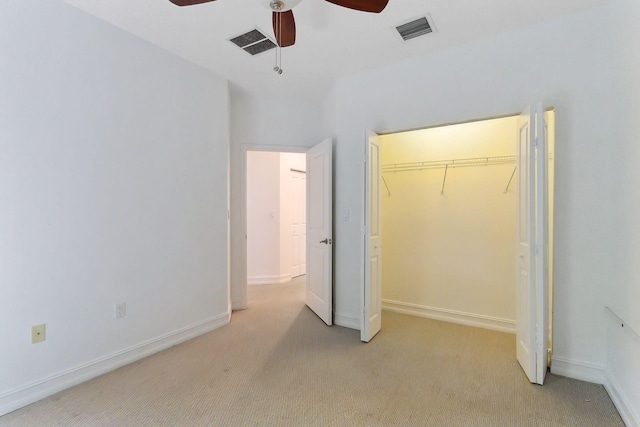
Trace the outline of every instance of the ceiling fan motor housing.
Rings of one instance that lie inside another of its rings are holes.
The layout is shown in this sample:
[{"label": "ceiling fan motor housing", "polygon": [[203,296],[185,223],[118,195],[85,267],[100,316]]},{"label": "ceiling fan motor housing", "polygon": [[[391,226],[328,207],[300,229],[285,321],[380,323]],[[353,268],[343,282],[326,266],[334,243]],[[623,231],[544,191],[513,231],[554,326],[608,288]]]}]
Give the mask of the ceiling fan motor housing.
[{"label": "ceiling fan motor housing", "polygon": [[260,4],[270,10],[277,12],[284,12],[290,10],[299,4],[302,0],[257,0]]}]

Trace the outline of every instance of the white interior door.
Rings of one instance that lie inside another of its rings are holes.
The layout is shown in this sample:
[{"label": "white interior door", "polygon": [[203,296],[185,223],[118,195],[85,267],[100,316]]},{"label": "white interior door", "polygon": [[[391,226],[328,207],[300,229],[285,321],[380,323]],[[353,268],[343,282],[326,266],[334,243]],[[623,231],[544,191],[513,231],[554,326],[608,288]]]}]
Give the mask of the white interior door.
[{"label": "white interior door", "polygon": [[362,298],[363,310],[363,315],[361,323],[361,341],[368,342],[381,330],[381,279],[380,202],[380,138],[377,134],[369,132],[366,142],[365,171],[365,223],[364,244],[365,252],[364,256],[365,264],[363,292]]},{"label": "white interior door", "polygon": [[546,235],[547,231],[546,176],[547,151],[544,130],[542,105],[538,103],[521,114],[519,122],[518,151],[518,216],[518,294],[516,339],[517,345],[517,359],[531,383],[543,384],[547,368],[548,314],[548,292]]},{"label": "white interior door", "polygon": [[291,276],[296,277],[306,273],[305,236],[306,232],[306,176],[305,172],[294,170],[290,170],[291,208],[291,239],[292,257]]},{"label": "white interior door", "polygon": [[307,154],[307,169],[306,186],[307,198],[306,245],[307,266],[306,285],[306,304],[328,325],[332,325],[332,195],[332,139],[327,139],[309,150]]}]

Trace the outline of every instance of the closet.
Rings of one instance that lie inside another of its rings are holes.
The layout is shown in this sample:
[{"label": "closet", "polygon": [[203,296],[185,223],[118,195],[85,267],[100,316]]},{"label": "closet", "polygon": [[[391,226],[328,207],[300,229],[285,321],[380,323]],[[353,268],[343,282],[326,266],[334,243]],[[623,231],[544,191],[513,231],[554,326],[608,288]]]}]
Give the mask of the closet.
[{"label": "closet", "polygon": [[517,267],[516,261],[517,239],[517,134],[518,116],[513,116],[381,136],[381,168],[382,178],[381,195],[382,299],[383,309],[508,332],[515,332],[516,315]]}]

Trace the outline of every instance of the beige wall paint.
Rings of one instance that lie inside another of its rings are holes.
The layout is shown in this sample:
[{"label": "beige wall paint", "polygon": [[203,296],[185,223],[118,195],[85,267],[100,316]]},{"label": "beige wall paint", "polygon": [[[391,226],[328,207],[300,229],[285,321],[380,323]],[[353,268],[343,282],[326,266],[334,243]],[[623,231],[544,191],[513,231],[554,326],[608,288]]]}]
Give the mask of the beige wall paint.
[{"label": "beige wall paint", "polygon": [[553,348],[553,313],[554,259],[554,232],[555,188],[555,129],[556,125],[555,120],[555,110],[550,110],[545,112],[547,138],[549,158],[548,159],[548,209],[549,213],[548,228],[548,256],[549,278],[548,276],[549,286],[549,314],[550,318],[549,327],[549,349]]},{"label": "beige wall paint", "polygon": [[[383,173],[391,195],[382,186],[383,299],[386,303],[413,304],[415,309],[455,311],[472,319],[482,316],[501,319],[505,328],[513,328],[516,316],[516,211],[517,183],[513,179],[509,192],[503,193],[516,164],[448,168],[444,191],[441,195],[445,168]],[[395,163],[458,159],[492,156],[512,156],[516,154],[517,117],[509,117],[382,136],[382,166]]]}]

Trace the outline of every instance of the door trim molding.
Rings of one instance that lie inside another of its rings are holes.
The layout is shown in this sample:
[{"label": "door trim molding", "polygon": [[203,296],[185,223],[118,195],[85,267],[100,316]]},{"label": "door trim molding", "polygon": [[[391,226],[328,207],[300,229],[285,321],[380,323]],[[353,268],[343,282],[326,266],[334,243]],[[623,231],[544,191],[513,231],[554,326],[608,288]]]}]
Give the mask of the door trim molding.
[{"label": "door trim molding", "polygon": [[231,255],[237,255],[240,259],[231,259],[231,264],[237,266],[244,271],[235,270],[240,277],[231,282],[232,289],[231,294],[236,297],[232,301],[232,306],[234,310],[246,309],[248,307],[247,290],[248,283],[247,270],[247,206],[246,202],[247,194],[247,151],[273,152],[288,153],[306,153],[311,146],[266,145],[266,144],[241,144],[240,178],[241,198],[238,210],[241,217],[239,220],[241,223],[241,232],[240,236],[232,236],[231,241],[232,246],[237,243],[241,247]]}]

